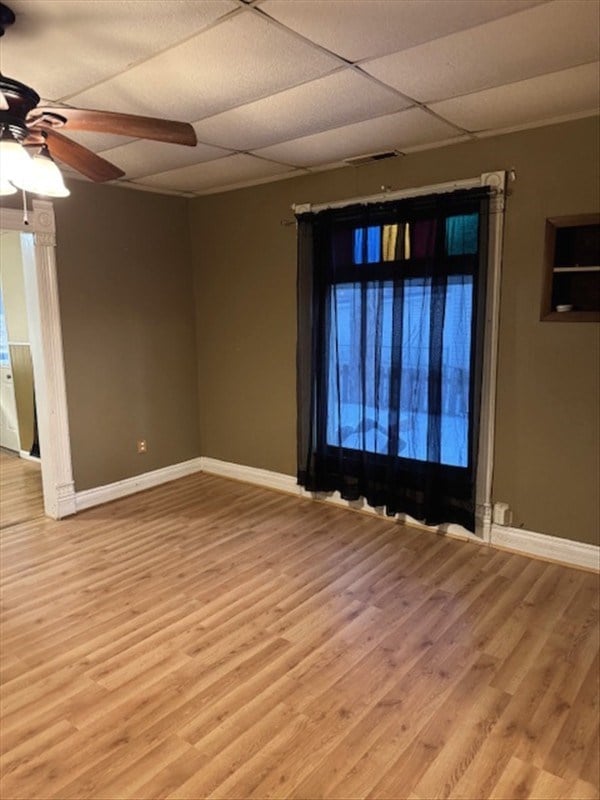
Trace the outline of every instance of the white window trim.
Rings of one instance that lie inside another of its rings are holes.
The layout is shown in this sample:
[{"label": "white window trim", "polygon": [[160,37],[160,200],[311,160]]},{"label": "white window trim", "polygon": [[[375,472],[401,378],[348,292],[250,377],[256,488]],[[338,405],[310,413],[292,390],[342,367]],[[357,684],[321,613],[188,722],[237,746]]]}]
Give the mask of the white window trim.
[{"label": "white window trim", "polygon": [[36,398],[36,406],[41,455],[41,466],[45,514],[53,518],[58,519],[76,512],[69,431],[64,362],[55,256],[56,240],[55,218],[52,202],[43,200],[33,200],[28,223],[24,222],[22,210],[0,208],[0,229],[20,232],[25,289]]}]

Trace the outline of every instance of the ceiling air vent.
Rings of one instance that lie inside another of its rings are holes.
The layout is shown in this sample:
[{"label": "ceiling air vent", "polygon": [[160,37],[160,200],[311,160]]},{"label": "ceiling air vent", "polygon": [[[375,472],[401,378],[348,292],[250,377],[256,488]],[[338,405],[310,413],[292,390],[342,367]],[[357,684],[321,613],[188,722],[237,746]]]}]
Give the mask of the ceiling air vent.
[{"label": "ceiling air vent", "polygon": [[396,150],[387,151],[358,156],[352,158],[344,159],[344,163],[353,166],[359,166],[370,163],[383,160],[394,158],[403,154]]}]

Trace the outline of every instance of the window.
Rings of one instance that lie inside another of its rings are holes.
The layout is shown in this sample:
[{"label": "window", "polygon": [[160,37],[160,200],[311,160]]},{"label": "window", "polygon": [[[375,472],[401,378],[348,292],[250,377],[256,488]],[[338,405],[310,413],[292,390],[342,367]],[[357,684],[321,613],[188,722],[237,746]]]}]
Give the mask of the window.
[{"label": "window", "polygon": [[[402,433],[393,454],[423,461],[431,460],[458,466],[468,466],[468,421],[473,281],[468,275],[463,278],[451,276],[446,289],[441,381],[442,393],[440,453],[428,454],[428,429],[430,422],[428,389],[429,377],[429,341],[431,302],[431,280],[407,279],[403,291],[403,330],[399,361],[402,378],[402,390],[400,396],[400,425]],[[393,302],[394,288],[390,281],[380,284],[367,284],[364,311],[360,291],[351,284],[335,285],[331,290],[330,305],[332,309],[328,341],[329,376],[327,406],[327,444],[387,454],[389,450],[389,404],[392,369]],[[360,356],[364,313],[367,359],[363,369]]]},{"label": "window", "polygon": [[389,514],[400,510],[431,522],[457,521],[473,529],[479,385],[487,221],[487,193],[477,190],[368,207],[360,207],[300,216],[299,225],[299,482],[311,490],[338,490],[350,500],[363,495],[373,505],[385,505]]}]

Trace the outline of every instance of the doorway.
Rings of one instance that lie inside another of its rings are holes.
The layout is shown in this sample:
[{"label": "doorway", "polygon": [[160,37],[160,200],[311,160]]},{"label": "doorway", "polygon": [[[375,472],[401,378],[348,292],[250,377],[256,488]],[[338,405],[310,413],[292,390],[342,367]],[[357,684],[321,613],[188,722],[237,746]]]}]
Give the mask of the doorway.
[{"label": "doorway", "polygon": [[44,515],[39,447],[35,419],[34,384],[21,248],[21,235],[32,236],[9,230],[0,231],[0,484],[2,491],[2,507],[0,513],[0,528],[5,528]]},{"label": "doorway", "polygon": [[32,362],[20,238],[20,232],[0,230],[0,446],[24,457],[33,457],[39,453],[35,420],[33,367]]},{"label": "doorway", "polygon": [[[7,390],[7,417],[15,420],[6,424],[9,445],[14,457],[21,456],[28,457],[32,450],[26,450],[30,437],[33,446],[39,443],[44,514],[57,519],[75,513],[75,497],[71,461],[61,329],[59,311],[55,254],[56,238],[53,206],[50,201],[35,200],[28,220],[24,220],[22,211],[0,207],[0,239],[5,240],[9,249],[17,243],[22,263],[22,297],[19,305],[27,324],[27,330],[19,328],[18,313],[11,316],[17,323],[11,325],[9,313],[7,329],[8,367]],[[19,414],[19,405],[26,407],[26,396],[33,414]],[[29,370],[29,390],[25,377]],[[13,380],[19,371],[20,381]],[[12,462],[3,459],[4,466]],[[12,405],[11,388],[15,399]],[[12,442],[9,431],[13,427]],[[20,402],[20,390],[24,398]],[[19,471],[11,468],[12,474]]]}]

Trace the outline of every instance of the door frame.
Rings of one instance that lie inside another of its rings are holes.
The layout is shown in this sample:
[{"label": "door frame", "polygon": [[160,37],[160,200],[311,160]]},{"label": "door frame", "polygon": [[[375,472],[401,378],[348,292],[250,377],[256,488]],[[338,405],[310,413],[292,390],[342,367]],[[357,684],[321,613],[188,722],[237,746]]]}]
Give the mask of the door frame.
[{"label": "door frame", "polygon": [[37,417],[40,446],[44,509],[47,516],[57,519],[76,513],[69,428],[66,387],[55,252],[56,246],[56,229],[53,205],[51,201],[34,199],[28,221],[21,210],[0,207],[0,229],[18,231],[21,235],[21,248],[32,361],[33,367]]}]

